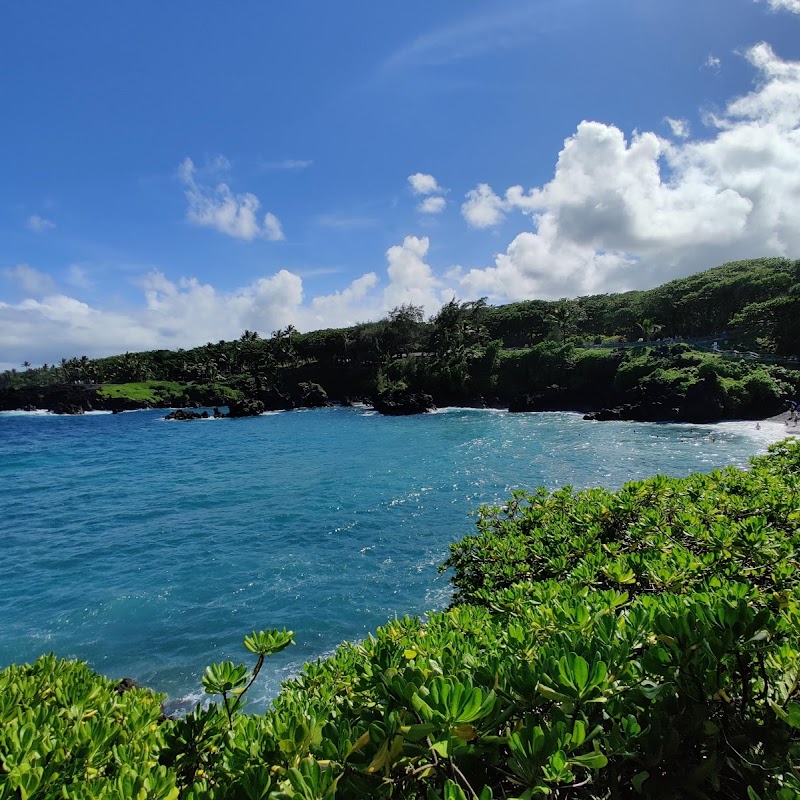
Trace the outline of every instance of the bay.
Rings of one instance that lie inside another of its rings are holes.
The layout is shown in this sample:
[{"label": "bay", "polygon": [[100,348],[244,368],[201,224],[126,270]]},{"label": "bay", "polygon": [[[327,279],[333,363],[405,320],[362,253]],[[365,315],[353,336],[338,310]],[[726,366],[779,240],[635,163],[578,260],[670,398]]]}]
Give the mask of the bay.
[{"label": "bay", "polygon": [[740,466],[786,433],[782,424],[737,422],[709,426],[587,422],[574,413],[523,414],[457,408],[407,418],[385,418],[366,408],[334,408],[269,414],[254,419],[165,422],[163,410],[64,417],[38,413],[1,413],[0,425],[0,665],[33,660],[45,651],[84,660],[111,678],[130,677],[170,696],[172,708],[185,708],[200,698],[200,675],[208,662],[247,659],[240,641],[250,630],[286,626],[295,631],[297,644],[270,660],[256,689],[255,707],[262,707],[303,663],[329,653],[342,641],[359,639],[394,616],[444,608],[450,595],[447,577],[436,574],[449,544],[474,530],[471,512],[483,503],[502,503],[514,488],[616,486],[658,473],[676,476],[732,465]]}]

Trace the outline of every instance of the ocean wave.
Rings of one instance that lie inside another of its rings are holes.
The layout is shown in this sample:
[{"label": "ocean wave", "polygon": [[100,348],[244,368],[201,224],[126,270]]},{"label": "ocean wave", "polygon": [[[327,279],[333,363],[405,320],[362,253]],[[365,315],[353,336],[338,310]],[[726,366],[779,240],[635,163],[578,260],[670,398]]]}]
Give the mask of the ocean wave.
[{"label": "ocean wave", "polygon": [[21,410],[0,411],[0,416],[6,416],[11,417],[15,416],[32,417],[78,417],[87,416],[110,415],[114,412],[107,410],[96,410],[86,411],[82,414],[59,414],[43,409],[39,409],[31,411]]},{"label": "ocean wave", "polygon": [[436,408],[426,413],[433,414],[443,414],[463,412],[489,413],[500,414],[504,414],[508,413],[506,409],[496,408],[491,407],[483,408],[468,406],[445,406],[447,407]]}]

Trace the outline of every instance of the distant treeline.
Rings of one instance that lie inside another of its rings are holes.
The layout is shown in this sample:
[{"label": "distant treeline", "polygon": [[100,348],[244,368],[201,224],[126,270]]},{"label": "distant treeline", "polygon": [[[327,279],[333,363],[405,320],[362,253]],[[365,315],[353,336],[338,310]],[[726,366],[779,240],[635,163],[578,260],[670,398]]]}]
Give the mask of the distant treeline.
[{"label": "distant treeline", "polygon": [[[398,385],[428,391],[444,400],[477,394],[505,396],[563,381],[563,365],[575,357],[574,349],[594,345],[682,338],[717,337],[729,346],[785,357],[800,353],[800,262],[781,258],[765,258],[731,263],[648,290],[551,301],[533,300],[492,307],[483,300],[467,302],[450,301],[426,321],[421,308],[406,304],[393,309],[384,319],[343,328],[300,333],[292,325],[265,336],[246,330],[238,340],[213,342],[188,350],[159,350],[92,359],[86,356],[61,359],[60,363],[35,367],[25,361],[21,369],[0,373],[0,388],[20,388],[77,382],[111,384],[165,381],[208,386],[218,385],[246,394],[257,394],[269,388],[290,390],[304,380],[321,384],[334,396],[367,396]],[[509,379],[506,373],[520,370],[511,352],[531,349],[527,373],[534,381],[533,385]],[[553,380],[543,379],[543,368],[551,369]]]}]

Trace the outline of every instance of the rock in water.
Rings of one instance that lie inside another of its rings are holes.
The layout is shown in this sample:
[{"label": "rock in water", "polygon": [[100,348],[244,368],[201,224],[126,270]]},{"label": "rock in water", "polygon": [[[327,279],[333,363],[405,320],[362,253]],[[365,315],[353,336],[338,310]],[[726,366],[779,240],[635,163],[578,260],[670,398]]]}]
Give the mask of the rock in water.
[{"label": "rock in water", "polygon": [[200,419],[208,419],[209,415],[207,411],[201,412],[203,413],[183,409],[179,409],[172,412],[165,417],[165,420],[184,421]]},{"label": "rock in water", "polygon": [[228,417],[233,418],[240,418],[257,416],[265,412],[265,405],[261,400],[253,399],[245,399],[243,400],[232,401],[229,405],[229,410]]},{"label": "rock in water", "polygon": [[396,389],[381,393],[373,401],[373,407],[382,414],[395,416],[402,415],[410,415],[424,413],[436,409],[435,403],[430,395],[423,392],[412,392],[401,389]]},{"label": "rock in water", "polygon": [[274,388],[259,392],[258,399],[264,404],[264,410],[272,411],[283,410],[292,410],[295,406],[294,401],[286,394]]},{"label": "rock in water", "polygon": [[311,382],[300,383],[301,395],[298,405],[302,407],[312,408],[327,407],[331,405],[327,394],[323,388],[319,384]]}]

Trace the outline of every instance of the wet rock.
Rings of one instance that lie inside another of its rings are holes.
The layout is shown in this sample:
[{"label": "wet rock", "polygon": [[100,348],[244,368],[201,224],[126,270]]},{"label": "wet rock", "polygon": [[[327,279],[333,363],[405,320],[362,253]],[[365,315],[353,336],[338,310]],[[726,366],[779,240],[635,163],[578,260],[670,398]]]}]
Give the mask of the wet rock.
[{"label": "wet rock", "polygon": [[73,403],[61,402],[56,402],[50,409],[53,413],[61,415],[81,415],[85,413],[85,409],[81,406]]},{"label": "wet rock", "polygon": [[266,409],[263,401],[256,399],[242,399],[244,400],[231,401],[229,405],[229,412],[227,416],[230,418],[240,418],[257,416],[263,413]]},{"label": "wet rock", "polygon": [[328,396],[324,389],[317,383],[308,382],[299,384],[299,388],[302,392],[298,404],[299,407],[313,408],[326,407],[331,406]]},{"label": "wet rock", "polygon": [[398,389],[382,393],[372,401],[373,406],[380,414],[395,416],[420,414],[436,409],[433,399],[429,394],[422,392],[413,392]]},{"label": "wet rock", "polygon": [[182,409],[177,409],[166,416],[164,420],[185,421],[200,419],[208,419],[209,415],[207,411],[199,412]]}]

